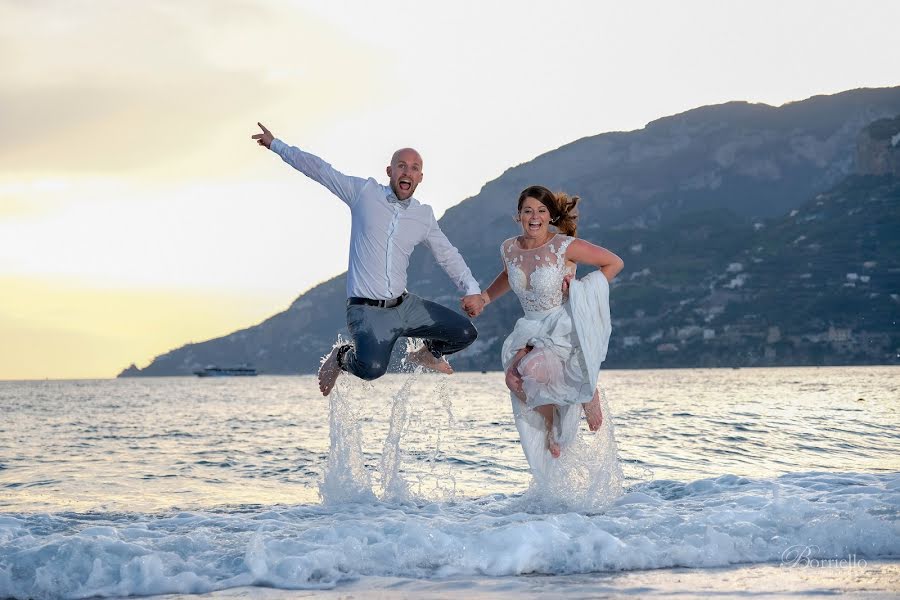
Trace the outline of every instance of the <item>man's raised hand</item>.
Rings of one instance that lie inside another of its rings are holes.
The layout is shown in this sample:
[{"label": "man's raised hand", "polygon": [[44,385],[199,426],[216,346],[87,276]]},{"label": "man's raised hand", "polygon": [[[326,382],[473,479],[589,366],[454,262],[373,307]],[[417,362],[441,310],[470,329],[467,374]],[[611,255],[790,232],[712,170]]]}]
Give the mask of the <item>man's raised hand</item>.
[{"label": "man's raised hand", "polygon": [[256,123],[264,133],[252,135],[251,138],[257,141],[258,144],[267,148],[270,148],[271,144],[274,139],[273,135],[265,126],[260,123]]}]

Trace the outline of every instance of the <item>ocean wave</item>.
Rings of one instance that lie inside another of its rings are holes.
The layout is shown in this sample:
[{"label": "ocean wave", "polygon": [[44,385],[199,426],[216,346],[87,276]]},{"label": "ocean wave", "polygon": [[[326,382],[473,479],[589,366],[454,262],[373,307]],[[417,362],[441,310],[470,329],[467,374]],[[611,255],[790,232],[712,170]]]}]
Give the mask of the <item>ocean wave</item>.
[{"label": "ocean wave", "polygon": [[811,559],[900,558],[900,473],[874,474],[806,472],[769,479],[755,479],[730,475],[688,482],[657,480],[637,484],[603,510],[587,513],[562,511],[544,496],[538,506],[530,495],[501,495],[447,502],[406,501],[393,503],[373,501],[287,507],[245,507],[217,513],[132,514],[114,513],[8,514],[0,517],[0,598],[73,598],[207,592],[242,586],[264,586],[288,589],[328,588],[365,576],[429,579],[466,576],[507,576],[533,573],[558,575],[673,567],[707,567],[779,561],[800,545]]}]

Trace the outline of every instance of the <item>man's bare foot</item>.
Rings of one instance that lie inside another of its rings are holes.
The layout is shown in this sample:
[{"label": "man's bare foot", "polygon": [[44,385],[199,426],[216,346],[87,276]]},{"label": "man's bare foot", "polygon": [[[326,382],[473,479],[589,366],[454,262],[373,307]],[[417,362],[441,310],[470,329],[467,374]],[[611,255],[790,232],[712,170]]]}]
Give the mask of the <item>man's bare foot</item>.
[{"label": "man's bare foot", "polygon": [[328,396],[332,390],[341,371],[340,367],[337,360],[338,352],[341,346],[335,346],[330,353],[322,363],[318,371],[318,376],[319,389],[324,396]]},{"label": "man's bare foot", "polygon": [[603,421],[603,417],[600,403],[599,392],[596,390],[591,402],[582,404],[589,427],[590,431],[597,431],[601,426]]},{"label": "man's bare foot", "polygon": [[453,370],[451,366],[445,358],[437,358],[424,346],[418,350],[407,355],[407,360],[412,364],[420,365],[426,368],[431,369],[446,374],[452,374]]}]

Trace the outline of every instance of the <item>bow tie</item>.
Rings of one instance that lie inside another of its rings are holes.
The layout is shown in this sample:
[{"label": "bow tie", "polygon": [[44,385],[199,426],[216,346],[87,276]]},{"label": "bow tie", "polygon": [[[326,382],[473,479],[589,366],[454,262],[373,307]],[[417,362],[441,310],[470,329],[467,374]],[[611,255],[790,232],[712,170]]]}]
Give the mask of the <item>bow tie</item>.
[{"label": "bow tie", "polygon": [[388,202],[397,204],[404,208],[408,208],[410,204],[410,198],[405,200],[401,200],[392,192],[387,195]]}]

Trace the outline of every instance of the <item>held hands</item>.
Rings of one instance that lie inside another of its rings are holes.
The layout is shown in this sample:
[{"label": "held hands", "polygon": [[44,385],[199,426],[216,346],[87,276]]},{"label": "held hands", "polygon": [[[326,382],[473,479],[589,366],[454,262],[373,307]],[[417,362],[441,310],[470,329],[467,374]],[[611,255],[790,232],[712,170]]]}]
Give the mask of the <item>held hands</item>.
[{"label": "held hands", "polygon": [[257,123],[263,133],[261,134],[256,134],[251,136],[252,139],[256,140],[259,145],[269,149],[274,138],[273,134],[264,126],[260,123]]},{"label": "held hands", "polygon": [[480,294],[474,294],[465,296],[461,300],[461,308],[471,317],[476,317],[480,315],[486,305],[490,300],[485,298],[485,293]]},{"label": "held hands", "polygon": [[565,275],[562,284],[562,293],[565,295],[568,295],[569,285],[573,278],[574,280],[574,274],[569,274]]}]

